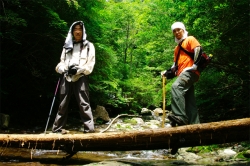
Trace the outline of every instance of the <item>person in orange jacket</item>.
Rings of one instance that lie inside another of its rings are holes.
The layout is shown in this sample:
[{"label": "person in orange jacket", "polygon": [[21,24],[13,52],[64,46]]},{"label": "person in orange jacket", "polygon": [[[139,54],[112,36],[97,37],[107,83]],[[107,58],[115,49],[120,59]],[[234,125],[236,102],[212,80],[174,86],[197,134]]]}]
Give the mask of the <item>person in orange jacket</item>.
[{"label": "person in orange jacket", "polygon": [[[197,66],[195,63],[201,51],[201,46],[195,37],[189,36],[183,23],[181,22],[175,22],[171,27],[172,32],[175,37],[175,41],[178,45],[175,47],[174,54],[174,62],[177,64],[172,66],[173,69],[176,65],[179,68],[174,72],[178,77],[172,85],[171,90],[171,106],[172,114],[167,115],[169,120],[170,120],[173,127],[178,125],[179,126],[190,124],[195,124],[200,123],[198,111],[196,105],[194,89],[194,84],[198,81],[200,74],[199,69],[198,71]],[[194,53],[194,57],[193,59],[184,51],[180,48],[180,44],[183,49],[189,52]],[[164,73],[165,75],[168,73]]]}]

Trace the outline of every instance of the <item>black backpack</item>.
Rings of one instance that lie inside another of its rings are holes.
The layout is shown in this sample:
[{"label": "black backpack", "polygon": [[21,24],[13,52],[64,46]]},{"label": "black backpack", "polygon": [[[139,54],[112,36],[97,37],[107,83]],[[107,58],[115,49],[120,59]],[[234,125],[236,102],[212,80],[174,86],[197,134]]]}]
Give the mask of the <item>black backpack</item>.
[{"label": "black backpack", "polygon": [[[204,70],[211,61],[212,57],[212,54],[207,55],[202,49],[202,48],[201,46],[200,54],[199,54],[197,59],[194,63],[198,66],[198,69],[200,72]],[[180,49],[182,50],[194,60],[194,53],[192,53],[186,50],[179,44]]]},{"label": "black backpack", "polygon": [[[175,77],[176,76],[175,74],[178,69],[178,67],[177,63],[179,58],[180,52],[180,50],[182,50],[194,60],[194,53],[192,53],[186,50],[181,46],[182,42],[178,44],[180,48],[179,48],[177,56],[174,67],[166,70],[166,73],[165,71],[164,75],[167,79],[171,79]],[[202,71],[206,68],[209,63],[211,62],[212,55],[211,53],[208,57],[205,52],[204,53],[201,47],[200,54],[198,56],[197,60],[194,62],[197,66],[197,70],[201,72]]]}]

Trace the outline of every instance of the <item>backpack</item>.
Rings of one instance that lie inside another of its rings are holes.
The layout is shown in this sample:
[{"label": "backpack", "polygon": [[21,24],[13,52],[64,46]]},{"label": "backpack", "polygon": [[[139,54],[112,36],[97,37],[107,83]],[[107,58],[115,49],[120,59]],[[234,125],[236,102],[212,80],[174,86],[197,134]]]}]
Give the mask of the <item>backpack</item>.
[{"label": "backpack", "polygon": [[[202,46],[201,49],[197,59],[194,63],[197,65],[198,69],[199,72],[200,70],[200,72],[204,70],[211,61],[213,55],[211,54],[207,55],[202,49]],[[194,53],[192,53],[183,48],[179,43],[179,45],[181,50],[182,50],[194,60]]]}]

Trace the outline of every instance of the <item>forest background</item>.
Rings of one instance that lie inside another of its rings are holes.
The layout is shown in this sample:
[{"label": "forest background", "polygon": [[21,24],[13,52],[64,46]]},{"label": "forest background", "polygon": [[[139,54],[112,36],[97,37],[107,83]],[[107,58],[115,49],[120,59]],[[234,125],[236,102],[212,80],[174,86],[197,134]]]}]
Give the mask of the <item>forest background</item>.
[{"label": "forest background", "polygon": [[[94,110],[97,105],[105,106],[111,116],[122,113],[139,114],[143,107],[151,109],[162,106],[162,79],[160,73],[173,65],[173,51],[176,44],[170,28],[175,21],[182,21],[190,35],[195,36],[199,41],[207,54],[213,54],[213,59],[210,65],[203,71],[199,80],[195,85],[196,100],[202,123],[207,122],[248,117],[250,108],[249,101],[249,76],[250,72],[249,63],[250,33],[249,0],[243,0],[103,0],[0,0],[1,12],[0,18],[1,24],[1,70],[1,113],[10,114],[11,122],[23,125],[33,125],[38,122],[45,123],[49,113],[57,82],[60,76],[55,71],[55,67],[59,61],[63,45],[70,26],[74,21],[81,20],[85,23],[87,39],[95,44],[96,52],[96,63],[94,71],[90,76],[90,93],[91,105]],[[166,87],[166,109],[170,111],[170,88],[174,80],[167,80]],[[74,114],[79,110],[76,102],[72,96],[70,107],[70,114]],[[58,94],[52,112],[52,120],[58,110]]]}]

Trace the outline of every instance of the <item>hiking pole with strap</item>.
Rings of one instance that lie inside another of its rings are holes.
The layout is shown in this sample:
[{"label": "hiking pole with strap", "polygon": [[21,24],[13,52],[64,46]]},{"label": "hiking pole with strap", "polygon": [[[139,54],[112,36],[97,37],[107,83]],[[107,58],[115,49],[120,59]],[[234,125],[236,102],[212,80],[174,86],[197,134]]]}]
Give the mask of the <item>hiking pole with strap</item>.
[{"label": "hiking pole with strap", "polygon": [[44,134],[46,134],[47,128],[51,114],[52,109],[54,104],[54,102],[58,88],[60,81],[60,76],[56,87],[56,88],[55,92],[52,103],[50,110],[49,115],[45,129]]},{"label": "hiking pole with strap", "polygon": [[165,124],[166,113],[165,112],[165,95],[166,97],[165,92],[166,94],[165,89],[165,81],[166,77],[164,76],[162,76],[162,82],[163,96],[162,94],[163,98],[163,109],[162,124],[162,128],[164,128]]}]

